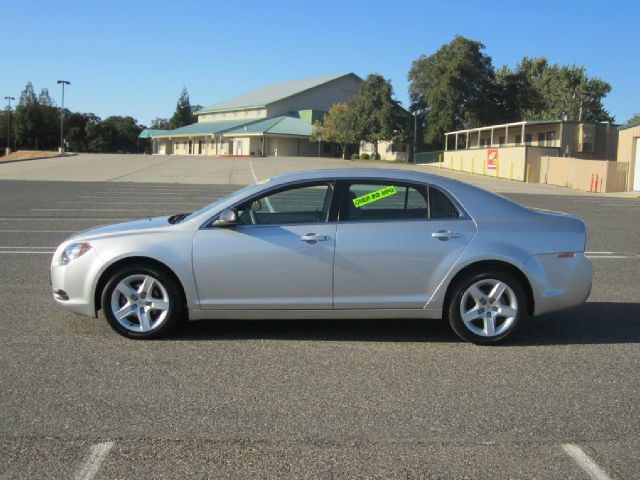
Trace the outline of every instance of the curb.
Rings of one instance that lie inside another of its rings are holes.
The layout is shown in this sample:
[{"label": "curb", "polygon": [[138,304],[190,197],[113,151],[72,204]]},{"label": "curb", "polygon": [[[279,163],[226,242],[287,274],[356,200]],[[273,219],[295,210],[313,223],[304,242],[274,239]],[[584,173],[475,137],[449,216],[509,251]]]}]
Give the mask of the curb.
[{"label": "curb", "polygon": [[75,153],[67,153],[65,154],[60,154],[52,156],[35,157],[29,158],[10,160],[1,160],[2,157],[0,157],[0,165],[20,162],[27,161],[45,159],[57,158],[75,156],[79,154]]}]

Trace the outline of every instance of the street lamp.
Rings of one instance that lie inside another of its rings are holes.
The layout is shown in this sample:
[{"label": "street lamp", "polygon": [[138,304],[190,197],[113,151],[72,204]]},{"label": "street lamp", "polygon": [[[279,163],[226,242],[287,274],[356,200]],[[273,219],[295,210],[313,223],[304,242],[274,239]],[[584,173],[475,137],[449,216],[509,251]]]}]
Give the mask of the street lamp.
[{"label": "street lamp", "polygon": [[7,146],[5,152],[6,155],[9,155],[11,152],[10,144],[11,124],[11,100],[15,100],[15,98],[10,96],[6,96],[4,97],[8,102],[8,117],[7,138]]},{"label": "street lamp", "polygon": [[413,163],[416,163],[417,143],[417,111],[414,111],[414,125],[413,146],[413,152],[412,159]]},{"label": "street lamp", "polygon": [[58,80],[57,83],[62,85],[62,101],[60,115],[60,142],[59,153],[64,153],[64,142],[63,133],[64,111],[64,95],[65,85],[70,85],[70,82],[65,80]]}]

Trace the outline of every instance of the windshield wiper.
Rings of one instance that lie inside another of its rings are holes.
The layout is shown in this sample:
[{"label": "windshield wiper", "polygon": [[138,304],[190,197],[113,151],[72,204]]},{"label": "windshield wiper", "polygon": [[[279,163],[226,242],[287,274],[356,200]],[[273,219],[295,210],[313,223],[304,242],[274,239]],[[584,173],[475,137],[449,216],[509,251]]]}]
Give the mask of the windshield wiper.
[{"label": "windshield wiper", "polygon": [[173,215],[168,218],[168,222],[171,224],[176,224],[180,222],[185,218],[191,214],[189,213],[182,213],[174,215]]}]

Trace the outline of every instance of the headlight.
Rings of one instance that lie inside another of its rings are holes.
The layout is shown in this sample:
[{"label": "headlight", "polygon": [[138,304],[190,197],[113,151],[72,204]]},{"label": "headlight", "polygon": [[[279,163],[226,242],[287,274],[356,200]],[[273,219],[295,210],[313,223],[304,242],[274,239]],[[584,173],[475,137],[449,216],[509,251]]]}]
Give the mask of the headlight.
[{"label": "headlight", "polygon": [[83,255],[93,248],[90,243],[84,242],[82,243],[74,243],[67,246],[62,253],[60,260],[60,265],[67,265],[67,264]]}]

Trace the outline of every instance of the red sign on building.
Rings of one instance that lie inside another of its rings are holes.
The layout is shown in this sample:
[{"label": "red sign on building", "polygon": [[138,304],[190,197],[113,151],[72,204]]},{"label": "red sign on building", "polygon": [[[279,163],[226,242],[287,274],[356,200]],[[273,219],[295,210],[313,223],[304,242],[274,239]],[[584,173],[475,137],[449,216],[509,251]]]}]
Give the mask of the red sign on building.
[{"label": "red sign on building", "polygon": [[496,170],[498,161],[498,154],[499,150],[497,149],[488,149],[487,152],[487,170]]}]

